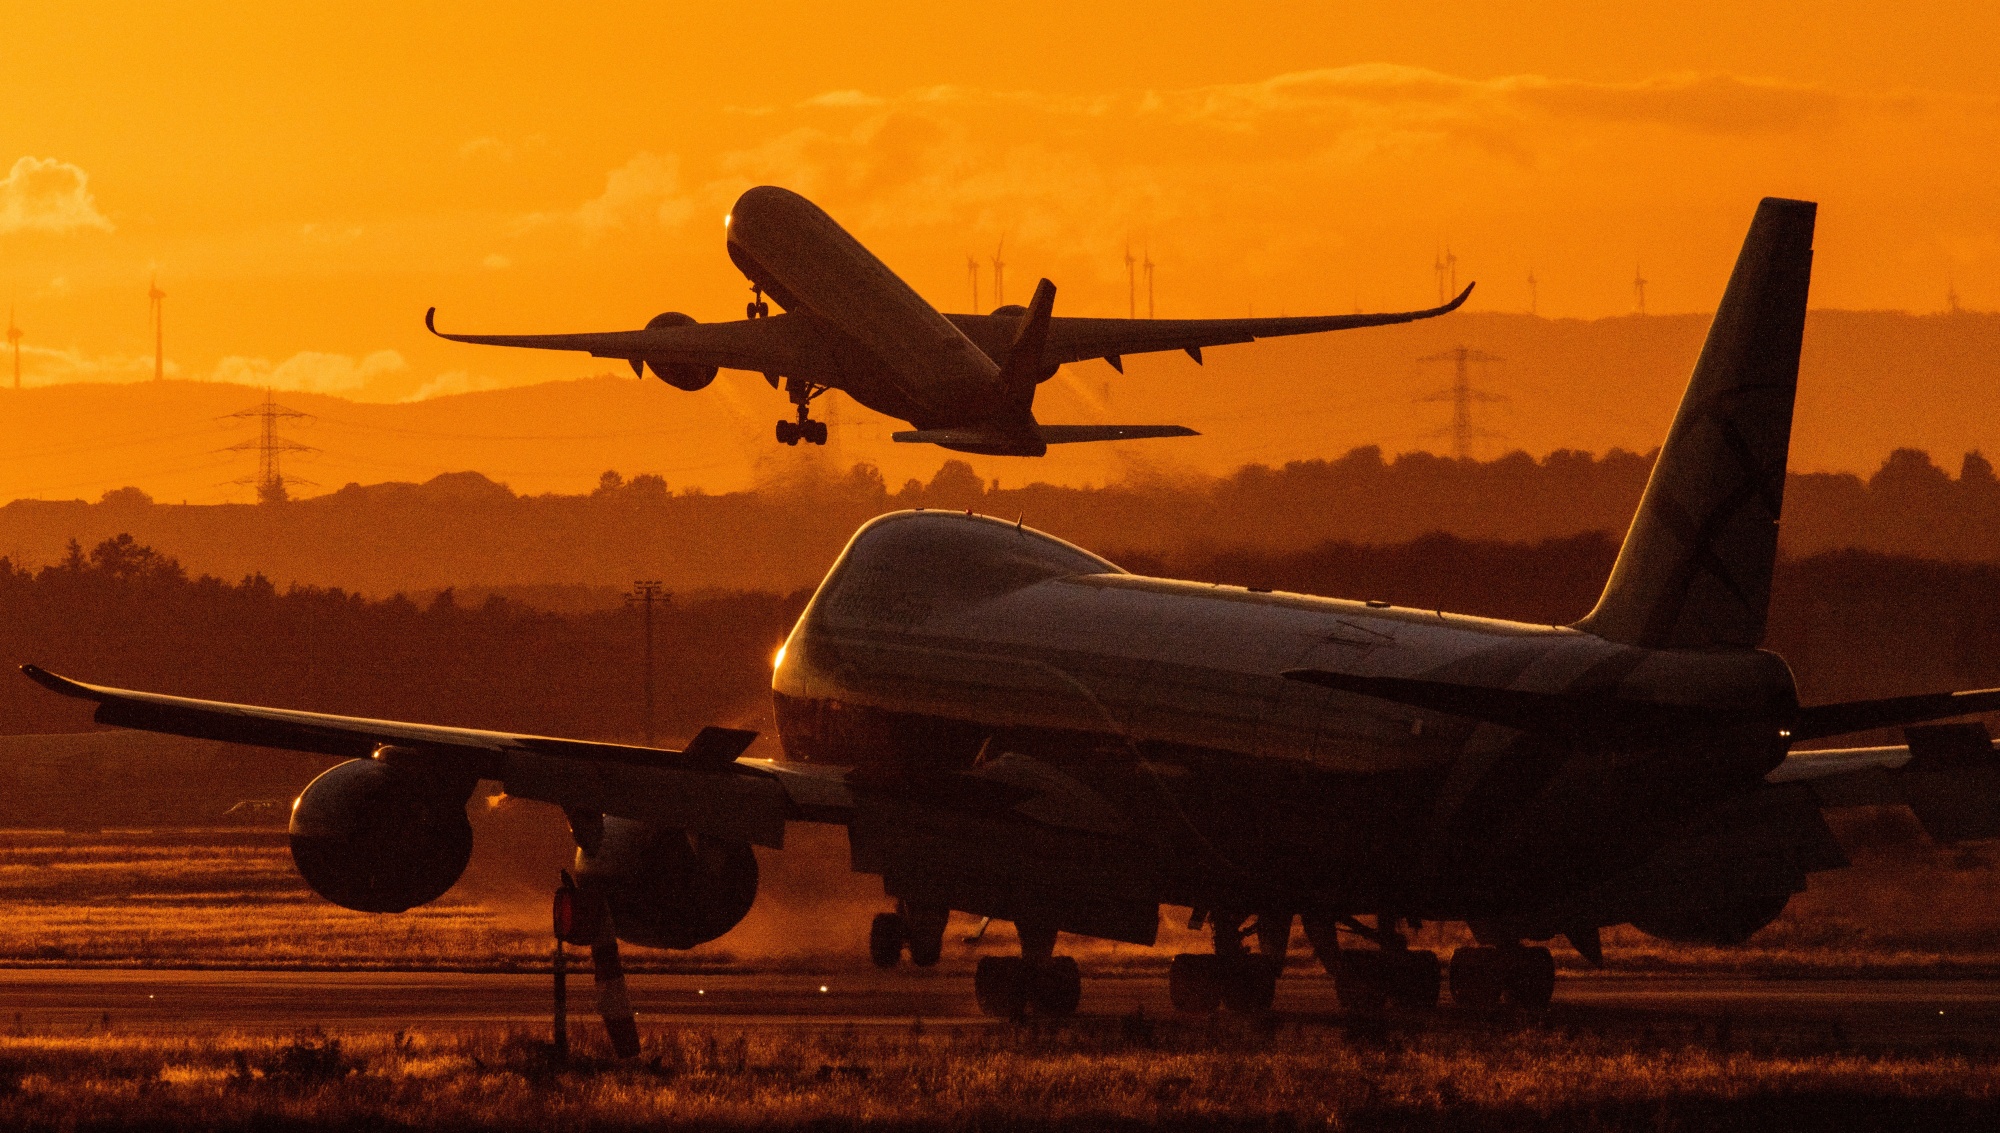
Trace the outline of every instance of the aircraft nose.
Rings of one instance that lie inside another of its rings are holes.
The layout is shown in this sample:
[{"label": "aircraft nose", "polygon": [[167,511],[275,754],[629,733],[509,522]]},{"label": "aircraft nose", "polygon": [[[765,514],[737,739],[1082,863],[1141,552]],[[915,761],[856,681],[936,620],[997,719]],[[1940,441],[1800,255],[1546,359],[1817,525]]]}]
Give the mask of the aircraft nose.
[{"label": "aircraft nose", "polygon": [[730,211],[729,220],[732,234],[741,227],[746,225],[755,228],[803,211],[819,212],[807,199],[785,188],[771,185],[761,185],[750,188],[741,194]]}]

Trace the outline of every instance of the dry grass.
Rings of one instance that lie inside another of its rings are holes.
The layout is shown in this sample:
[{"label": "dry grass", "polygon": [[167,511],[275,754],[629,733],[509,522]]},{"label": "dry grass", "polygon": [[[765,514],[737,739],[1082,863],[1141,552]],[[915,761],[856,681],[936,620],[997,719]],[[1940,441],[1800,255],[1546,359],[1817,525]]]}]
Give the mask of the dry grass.
[{"label": "dry grass", "polygon": [[[544,891],[514,875],[553,876],[554,867],[539,861],[489,869],[437,903],[395,917],[352,913],[317,898],[297,878],[282,834],[269,831],[195,830],[102,833],[0,831],[0,966],[240,967],[535,971],[547,966]],[[1953,849],[1931,846],[1895,819],[1878,817],[1858,841],[1855,868],[1816,875],[1779,920],[1741,947],[1721,948],[1668,944],[1623,927],[1606,933],[1607,951],[1616,970],[1787,975],[2000,975],[2000,855],[1992,845]],[[844,839],[820,837],[765,860],[766,890],[749,922],[721,940],[690,953],[628,952],[638,970],[817,970],[860,962],[869,914],[888,905],[870,880],[847,876]],[[1097,972],[1159,972],[1176,951],[1205,949],[1206,934],[1187,931],[1169,912],[1153,949],[1068,938],[1062,946]],[[967,972],[978,955],[1013,950],[1012,927],[996,923],[978,949],[960,942],[976,922],[955,917],[944,958],[945,971]],[[1470,940],[1460,925],[1423,928],[1415,942],[1443,953]],[[1301,933],[1294,941],[1294,963],[1311,966]],[[1565,966],[1581,964],[1569,950],[1557,948]]]},{"label": "dry grass", "polygon": [[583,1050],[568,1067],[555,1065],[537,1037],[488,1029],[298,1037],[0,1036],[0,1129],[126,1129],[168,1124],[216,1129],[467,1128],[555,1130],[645,1128],[991,1128],[1718,1129],[1992,1128],[2000,1118],[2000,1063],[1994,1052],[1857,1053],[1785,1042],[1745,1050],[1697,1033],[1636,1038],[1492,1026],[1362,1035],[1324,1026],[1221,1021],[1180,1025],[1135,1017],[1051,1027],[984,1027],[959,1030],[690,1027],[650,1033],[639,1061],[614,1066]]},{"label": "dry grass", "polygon": [[350,912],[315,897],[297,877],[282,836],[262,832],[186,831],[69,835],[41,832],[8,832],[0,838],[0,901],[9,913],[0,919],[0,963],[18,966],[43,965],[503,968],[538,962],[546,945],[532,932],[502,926],[488,909],[452,898],[392,919]]}]

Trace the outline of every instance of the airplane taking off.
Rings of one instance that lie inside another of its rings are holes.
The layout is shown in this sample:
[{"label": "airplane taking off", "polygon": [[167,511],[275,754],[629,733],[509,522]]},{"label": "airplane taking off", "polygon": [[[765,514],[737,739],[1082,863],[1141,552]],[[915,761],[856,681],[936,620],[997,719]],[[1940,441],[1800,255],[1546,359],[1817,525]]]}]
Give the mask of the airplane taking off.
[{"label": "airplane taking off", "polygon": [[[1124,355],[1181,349],[1200,364],[1204,348],[1266,338],[1409,322],[1448,313],[1464,303],[1473,285],[1442,307],[1407,312],[1303,317],[1173,320],[1053,317],[1055,285],[1043,278],[1027,306],[1005,305],[988,314],[941,314],[810,200],[782,188],[761,185],[744,192],[725,221],[727,254],[753,285],[745,320],[705,325],[679,312],[662,313],[638,331],[543,335],[468,335],[437,332],[434,307],[425,316],[431,332],[458,342],[581,352],[628,361],[637,376],[646,368],[674,387],[692,392],[706,387],[722,368],[760,372],[775,390],[781,383],[796,409],[796,420],[777,422],[778,442],[826,444],[827,425],[810,417],[811,402],[829,390],[841,390],[864,406],[915,426],[892,437],[977,454],[1041,456],[1049,444],[1197,435],[1176,425],[1043,425],[1031,410],[1037,387],[1065,364],[1100,357],[1122,373]],[[785,309],[772,316],[766,294]]]},{"label": "airplane taking off", "polygon": [[773,693],[783,760],[740,759],[752,734],[708,728],[681,752],[312,714],[96,687],[27,667],[51,690],[96,702],[100,723],[356,757],[326,772],[299,795],[290,827],[295,862],[314,890],[347,908],[397,912],[439,897],[460,877],[471,847],[464,809],[479,780],[566,808],[578,843],[576,889],[596,912],[578,932],[615,972],[615,940],[679,949],[717,938],[739,922],[757,894],[755,846],[780,847],[790,821],[845,824],[855,869],[880,875],[898,910],[877,916],[868,945],[877,964],[937,963],[951,911],[1013,921],[1022,955],[983,957],[974,980],[980,1006],[996,1015],[1073,1013],[1082,990],[1075,960],[1054,953],[1060,931],[1152,945],[1164,905],[1211,929],[1214,950],[1174,958],[1169,991],[1179,1009],[1268,1011],[1296,918],[1350,1011],[1435,1007],[1444,973],[1435,953],[1411,947],[1405,929],[1429,921],[1465,921],[1477,942],[1449,958],[1451,999],[1474,1007],[1547,1005],[1554,987],[1553,937],[1600,965],[1602,927],[1626,924],[1668,940],[1735,945],[1775,919],[1811,872],[1846,865],[1821,810],[1848,805],[1906,804],[1939,840],[2000,837],[2000,762],[1979,723],[1906,728],[1907,747],[1791,753],[1802,741],[2000,710],[2000,689],[1801,707],[1787,662],[1762,649],[1812,260],[1813,203],[1768,198],[1760,204],[1682,402],[1600,601],[1573,626],[1540,625],[1135,575],[1065,541],[995,518],[935,511],[882,515],[856,532],[775,658]]}]

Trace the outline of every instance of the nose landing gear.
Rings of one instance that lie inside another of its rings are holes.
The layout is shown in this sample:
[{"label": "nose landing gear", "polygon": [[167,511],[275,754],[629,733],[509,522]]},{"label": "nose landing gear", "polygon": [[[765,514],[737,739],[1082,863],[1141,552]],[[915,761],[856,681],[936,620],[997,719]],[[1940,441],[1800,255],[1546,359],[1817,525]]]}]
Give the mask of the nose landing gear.
[{"label": "nose landing gear", "polygon": [[779,443],[794,447],[802,441],[817,445],[825,445],[829,439],[826,423],[810,419],[809,412],[810,403],[826,391],[828,387],[815,384],[800,378],[786,378],[786,390],[797,411],[797,421],[779,421],[776,426],[776,438]]},{"label": "nose landing gear", "polygon": [[753,285],[752,289],[753,295],[753,300],[746,305],[746,318],[751,319],[769,317],[769,308],[767,302],[763,299],[761,287]]}]

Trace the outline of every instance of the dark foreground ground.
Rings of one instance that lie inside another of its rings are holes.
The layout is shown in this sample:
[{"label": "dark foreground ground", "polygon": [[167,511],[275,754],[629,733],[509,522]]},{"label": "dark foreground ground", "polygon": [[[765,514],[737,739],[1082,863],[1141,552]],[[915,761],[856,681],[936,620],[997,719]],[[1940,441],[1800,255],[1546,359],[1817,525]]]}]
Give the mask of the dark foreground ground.
[{"label": "dark foreground ground", "polygon": [[1293,971],[1271,1018],[1180,1019],[1168,1012],[1164,982],[1151,976],[1088,980],[1082,1017],[1059,1023],[1001,1023],[977,1017],[964,976],[861,972],[635,977],[645,1051],[631,1064],[607,1061],[586,978],[572,981],[574,1057],[562,1066],[549,1056],[546,975],[45,970],[0,973],[0,1129],[127,1129],[169,1124],[230,1129],[936,1128],[1521,1129],[2000,1129],[2000,980],[1792,980],[1614,975],[1564,978],[1556,1007],[1538,1016],[1475,1016],[1455,1010],[1364,1024],[1341,1016],[1325,978]]},{"label": "dark foreground ground", "polygon": [[[470,973],[22,969],[0,971],[0,1028],[49,1034],[101,1032],[145,1033],[238,1031],[290,1035],[302,1029],[361,1032],[479,1025],[547,1030],[552,996],[550,976]],[[2000,979],[1760,979],[1723,976],[1565,973],[1543,1025],[1619,1029],[1720,1027],[1737,1035],[1842,1040],[1885,1050],[1914,1051],[1943,1046],[2000,1048]],[[920,1019],[925,1026],[1003,1028],[978,1014],[968,977],[903,969],[886,973],[849,966],[817,975],[803,972],[681,975],[639,974],[629,982],[642,1027],[729,1026],[802,1030],[903,1028]],[[1149,975],[1086,978],[1082,1015],[1102,1019],[1171,1016],[1165,979]],[[1306,1025],[1345,1026],[1330,979],[1295,962],[1280,985],[1278,1014]],[[568,982],[578,1035],[595,1033],[594,994],[586,963]],[[1467,1019],[1447,1006],[1423,1025],[1451,1027]]]}]

